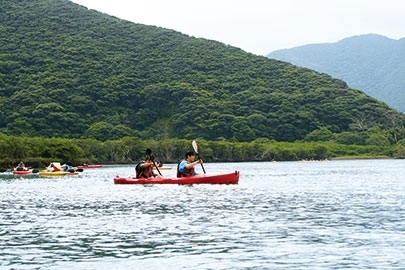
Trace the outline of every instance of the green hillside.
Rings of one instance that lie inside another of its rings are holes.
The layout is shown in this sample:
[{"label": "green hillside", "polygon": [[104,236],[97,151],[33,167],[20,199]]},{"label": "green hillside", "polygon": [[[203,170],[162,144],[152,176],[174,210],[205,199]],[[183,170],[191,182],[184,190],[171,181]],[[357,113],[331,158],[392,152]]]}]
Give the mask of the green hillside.
[{"label": "green hillside", "polygon": [[327,129],[335,133],[364,131],[376,127],[389,131],[397,141],[404,135],[404,115],[392,110],[385,104],[357,90],[349,88],[345,82],[311,70],[297,67],[287,63],[247,53],[237,48],[214,41],[191,37],[172,30],[132,23],[88,9],[66,0],[3,1],[0,11],[0,132],[11,135],[80,138],[93,138],[103,141],[127,136],[157,139],[175,138],[216,140],[251,141],[261,137],[280,141],[291,141],[302,140],[314,131]]}]

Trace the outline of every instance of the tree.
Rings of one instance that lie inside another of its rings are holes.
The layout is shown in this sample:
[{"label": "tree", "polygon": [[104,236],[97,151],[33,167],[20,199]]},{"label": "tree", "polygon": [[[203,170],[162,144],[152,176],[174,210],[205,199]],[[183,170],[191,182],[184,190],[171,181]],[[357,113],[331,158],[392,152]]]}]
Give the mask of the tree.
[{"label": "tree", "polygon": [[101,141],[105,141],[109,139],[111,130],[113,130],[114,126],[112,124],[105,122],[104,123],[103,121],[92,124],[86,132],[86,136],[89,138],[94,138]]},{"label": "tree", "polygon": [[330,141],[334,140],[334,134],[329,129],[325,127],[322,127],[318,129],[311,132],[306,135],[305,140],[306,141]]}]

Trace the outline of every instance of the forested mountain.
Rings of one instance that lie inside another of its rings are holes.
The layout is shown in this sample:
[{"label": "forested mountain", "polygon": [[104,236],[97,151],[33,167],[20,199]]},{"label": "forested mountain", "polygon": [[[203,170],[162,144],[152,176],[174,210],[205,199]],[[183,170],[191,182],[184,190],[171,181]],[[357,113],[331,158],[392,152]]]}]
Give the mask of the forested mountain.
[{"label": "forested mountain", "polygon": [[313,131],[327,129],[335,133],[365,131],[371,128],[389,131],[397,141],[404,135],[404,115],[392,110],[385,104],[357,90],[349,88],[345,82],[309,69],[297,67],[288,63],[257,56],[219,42],[188,36],[172,30],[132,23],[78,5],[66,0],[3,0],[0,8],[0,132],[13,135],[43,136],[47,137],[94,138],[100,140],[115,139],[127,136],[158,139],[175,138],[217,140],[251,141],[260,138],[288,141],[302,140]]},{"label": "forested mountain", "polygon": [[349,86],[363,91],[367,94],[376,98],[386,103],[391,107],[405,113],[405,37],[399,40],[395,40],[379,35],[373,34],[363,35],[350,37],[335,43],[313,44],[271,52],[267,57],[289,62],[299,66],[306,67],[321,72],[329,74],[334,77],[341,79],[347,82]]}]

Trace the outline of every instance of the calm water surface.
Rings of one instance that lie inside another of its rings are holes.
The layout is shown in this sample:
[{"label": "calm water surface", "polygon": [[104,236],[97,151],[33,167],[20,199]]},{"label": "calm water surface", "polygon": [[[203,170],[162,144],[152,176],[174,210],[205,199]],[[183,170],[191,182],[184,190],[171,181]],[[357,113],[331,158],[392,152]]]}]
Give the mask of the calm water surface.
[{"label": "calm water surface", "polygon": [[[228,163],[203,164],[208,173],[230,172],[236,169],[241,171],[240,183],[236,185],[199,185],[189,186],[167,185],[113,185],[113,179],[116,175],[129,176],[134,174],[134,166],[106,166],[101,169],[88,169],[79,175],[54,178],[33,176],[17,177],[9,173],[0,173],[0,269],[341,269],[345,268],[364,269],[405,269],[405,160],[369,160],[364,161]],[[175,174],[175,169],[161,172],[169,177]]]}]

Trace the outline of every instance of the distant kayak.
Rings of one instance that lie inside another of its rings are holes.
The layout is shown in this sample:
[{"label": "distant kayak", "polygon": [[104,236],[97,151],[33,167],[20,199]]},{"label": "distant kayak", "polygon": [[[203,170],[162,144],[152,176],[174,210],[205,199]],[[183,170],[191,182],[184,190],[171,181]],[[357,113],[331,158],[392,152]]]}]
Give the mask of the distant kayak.
[{"label": "distant kayak", "polygon": [[68,170],[63,170],[62,167],[59,162],[52,162],[51,165],[53,166],[48,166],[48,168],[44,170],[39,171],[39,175],[42,176],[55,176],[74,175],[78,175],[78,170],[82,171],[84,169],[76,169],[72,168]]},{"label": "distant kayak", "polygon": [[27,175],[31,174],[35,172],[35,173],[39,172],[36,170],[34,171],[33,169],[23,170],[18,170],[14,169],[13,172],[14,175]]},{"label": "distant kayak", "polygon": [[223,174],[198,174],[193,176],[177,178],[177,177],[152,178],[134,178],[126,177],[128,178],[118,176],[114,178],[114,184],[177,184],[181,185],[204,184],[238,184],[240,172],[235,170],[235,172]]},{"label": "distant kayak", "polygon": [[102,168],[102,165],[92,165],[86,164],[84,165],[80,165],[76,167],[78,168],[85,169],[98,168]]},{"label": "distant kayak", "polygon": [[76,172],[60,171],[52,171],[42,170],[44,171],[39,171],[39,175],[42,176],[56,176],[73,175],[77,175],[80,173]]}]

